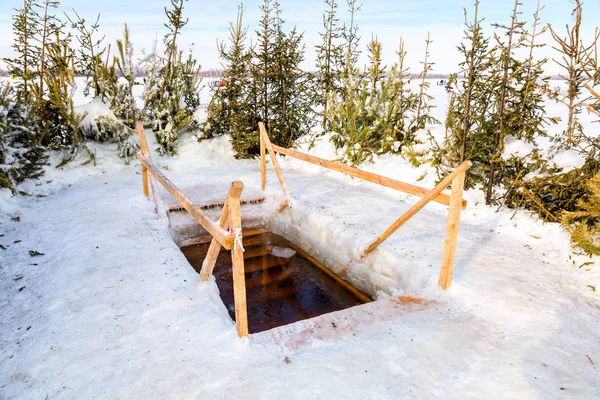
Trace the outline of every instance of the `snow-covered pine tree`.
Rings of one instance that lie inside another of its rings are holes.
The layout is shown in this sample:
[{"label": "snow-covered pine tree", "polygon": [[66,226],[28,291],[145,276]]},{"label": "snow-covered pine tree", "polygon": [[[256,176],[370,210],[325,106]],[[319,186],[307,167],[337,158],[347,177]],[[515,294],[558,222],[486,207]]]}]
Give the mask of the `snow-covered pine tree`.
[{"label": "snow-covered pine tree", "polygon": [[322,119],[322,131],[326,133],[329,129],[328,119],[326,117],[328,110],[329,98],[336,95],[340,90],[340,69],[343,64],[343,59],[344,51],[343,44],[339,43],[342,38],[344,27],[338,25],[337,11],[338,5],[336,0],[323,0],[327,8],[323,16],[323,24],[324,32],[319,33],[322,39],[322,44],[316,45],[317,59],[318,84],[317,89],[319,94],[323,100],[321,104],[323,108],[321,115]]},{"label": "snow-covered pine tree", "polygon": [[12,100],[10,84],[7,81],[4,85],[0,86],[0,188],[6,188],[13,189],[13,183],[9,172],[9,168],[7,164],[7,158],[9,157],[8,148],[8,143],[9,139],[8,134],[8,119],[7,117],[9,105]]},{"label": "snow-covered pine tree", "polygon": [[111,99],[111,108],[119,119],[130,128],[134,129],[138,117],[138,113],[133,92],[133,88],[135,84],[136,74],[136,69],[133,63],[133,46],[130,39],[128,25],[124,24],[123,38],[117,40],[117,55],[114,60],[119,72],[126,80],[126,84],[118,84],[117,90],[115,94]]},{"label": "snow-covered pine tree", "polygon": [[40,33],[39,16],[37,10],[40,6],[33,0],[24,0],[22,9],[17,10],[13,18],[13,29],[14,37],[12,46],[16,55],[14,59],[5,59],[10,75],[18,79],[3,89],[3,111],[4,115],[2,128],[4,151],[4,174],[6,178],[2,183],[11,187],[28,178],[37,178],[43,174],[43,167],[47,162],[47,155],[44,148],[41,144],[42,135],[38,128],[39,120],[34,87],[38,83],[40,52],[40,47],[37,41]]},{"label": "snow-covered pine tree", "polygon": [[183,8],[185,0],[171,0],[171,9],[164,8],[169,23],[164,25],[169,29],[169,33],[164,37],[165,52],[164,57],[159,57],[156,53],[156,44],[154,48],[155,53],[145,60],[149,62],[148,71],[149,75],[145,92],[145,103],[143,110],[150,120],[159,145],[158,150],[160,154],[175,154],[175,143],[178,138],[179,132],[194,125],[193,108],[198,98],[198,88],[200,80],[200,72],[193,58],[188,58],[184,63],[182,53],[177,46],[177,39],[188,20],[183,18]]},{"label": "snow-covered pine tree", "polygon": [[79,127],[82,118],[74,113],[73,98],[73,87],[75,76],[75,55],[70,46],[70,35],[61,32],[65,25],[52,25],[50,29],[55,38],[47,43],[46,50],[47,58],[45,80],[47,92],[43,108],[39,110],[42,130],[44,134],[43,143],[54,149],[71,149],[73,155],[67,159],[71,160],[82,142],[82,138]]}]

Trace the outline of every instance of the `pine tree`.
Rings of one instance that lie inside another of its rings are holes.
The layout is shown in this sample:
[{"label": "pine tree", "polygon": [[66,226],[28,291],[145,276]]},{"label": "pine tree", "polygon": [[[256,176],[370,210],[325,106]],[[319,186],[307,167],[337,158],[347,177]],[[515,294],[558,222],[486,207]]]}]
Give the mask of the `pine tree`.
[{"label": "pine tree", "polygon": [[8,67],[9,74],[13,77],[18,78],[16,82],[17,92],[16,94],[19,99],[19,103],[24,103],[30,101],[30,86],[31,82],[35,77],[35,69],[39,55],[39,47],[33,44],[34,37],[38,34],[38,25],[36,22],[35,5],[35,0],[24,0],[22,9],[16,10],[16,14],[13,17],[13,28],[14,40],[11,46],[14,50],[16,54],[16,58],[12,59],[4,59]]},{"label": "pine tree", "polygon": [[365,73],[361,74],[355,66],[356,58],[352,57],[352,49],[349,45],[346,49],[346,60],[347,64],[344,69],[342,94],[337,102],[331,105],[329,113],[332,134],[331,140],[337,149],[343,149],[344,154],[341,160],[355,166],[372,159],[373,155],[380,152],[383,144],[384,124],[384,114],[381,110],[386,103],[386,99],[381,98],[381,89],[379,85],[384,75],[384,70],[381,65],[381,43],[373,37],[368,46],[370,64]]},{"label": "pine tree", "polygon": [[204,137],[212,137],[224,134],[230,134],[232,138],[232,145],[237,154],[243,154],[247,152],[246,144],[253,141],[248,141],[244,138],[244,134],[248,133],[248,127],[251,132],[255,132],[258,126],[248,126],[246,100],[248,81],[249,55],[246,51],[245,44],[248,29],[243,27],[243,5],[239,4],[236,24],[230,23],[229,32],[229,48],[222,42],[218,42],[217,45],[224,70],[222,79],[225,85],[217,88],[207,109],[207,121],[204,127]]},{"label": "pine tree", "polygon": [[583,45],[581,37],[582,5],[580,0],[575,0],[575,7],[572,12],[575,21],[572,28],[567,25],[566,37],[562,37],[554,30],[550,24],[548,26],[555,43],[554,49],[563,55],[560,60],[553,59],[555,63],[566,71],[559,76],[566,81],[568,85],[568,91],[566,95],[555,94],[555,98],[566,106],[568,111],[567,128],[563,133],[563,137],[556,138],[556,141],[563,147],[569,148],[577,145],[576,141],[574,137],[578,132],[583,134],[583,128],[579,120],[578,115],[589,98],[582,95],[584,86],[588,78],[585,73],[585,53],[593,47],[593,44],[587,47]]},{"label": "pine tree", "polygon": [[105,36],[98,38],[100,14],[89,27],[86,23],[85,19],[81,18],[77,12],[73,10],[76,18],[72,19],[66,15],[73,29],[78,33],[76,37],[78,42],[77,73],[83,75],[86,80],[86,86],[83,93],[87,96],[92,92],[94,98],[98,98],[105,102],[107,95],[107,85],[103,81],[106,76],[102,70],[105,66],[102,59],[103,55],[106,51],[106,47],[101,46]]},{"label": "pine tree", "polygon": [[484,180],[485,167],[491,150],[489,133],[494,92],[489,83],[491,75],[491,66],[495,61],[490,46],[489,39],[484,36],[482,26],[483,19],[479,19],[479,0],[475,0],[473,22],[469,22],[466,9],[464,10],[465,22],[465,41],[458,46],[458,50],[464,59],[459,65],[464,78],[459,80],[457,74],[451,77],[450,84],[456,86],[451,98],[446,120],[446,136],[445,143],[439,147],[434,157],[438,168],[439,175],[444,176],[465,160],[471,160],[475,166],[468,171],[466,185],[471,188]]},{"label": "pine tree", "polygon": [[171,0],[172,9],[165,8],[165,13],[169,22],[165,26],[169,29],[169,33],[164,37],[165,51],[164,57],[159,57],[156,53],[156,42],[154,46],[154,53],[145,59],[148,64],[148,78],[145,93],[145,104],[142,112],[147,114],[151,122],[157,141],[160,146],[158,150],[160,154],[176,154],[175,143],[181,130],[195,126],[194,113],[196,104],[199,102],[197,93],[200,80],[200,71],[192,57],[183,62],[183,53],[177,48],[177,39],[188,20],[183,18],[183,7],[185,0]]},{"label": "pine tree", "polygon": [[343,64],[343,45],[339,42],[342,37],[344,30],[343,26],[338,26],[337,9],[338,5],[336,0],[323,0],[327,7],[327,9],[323,15],[323,22],[324,32],[320,33],[323,43],[316,46],[317,56],[318,86],[319,95],[323,98],[322,104],[323,108],[322,117],[322,128],[323,132],[329,131],[329,125],[326,117],[328,110],[329,98],[336,95],[341,90],[340,86],[340,69]]},{"label": "pine tree", "polygon": [[416,114],[411,124],[410,130],[413,135],[418,130],[425,129],[428,124],[441,124],[438,120],[431,116],[430,112],[432,107],[431,102],[434,98],[427,93],[430,83],[427,79],[427,75],[433,70],[433,62],[430,61],[429,47],[432,42],[429,31],[426,41],[424,61],[421,62],[423,68],[419,75],[420,82],[419,85],[419,92],[417,98]]},{"label": "pine tree", "polygon": [[269,134],[275,144],[285,147],[292,147],[295,141],[302,136],[307,135],[315,124],[315,116],[313,110],[314,101],[313,82],[313,76],[301,70],[300,65],[304,60],[303,34],[298,33],[295,26],[290,32],[283,32],[283,26],[284,22],[281,17],[280,3],[276,0],[275,5],[274,27],[275,37],[273,49],[272,88],[269,98],[270,108]]},{"label": "pine tree", "polygon": [[514,58],[514,51],[522,46],[524,35],[524,23],[517,18],[522,13],[518,10],[522,4],[519,0],[515,0],[510,25],[493,24],[496,28],[504,31],[502,35],[494,34],[497,43],[496,50],[499,54],[497,62],[493,64],[492,74],[490,83],[494,86],[497,94],[495,109],[493,132],[493,139],[485,188],[485,197],[487,205],[494,201],[494,188],[498,182],[496,175],[502,163],[501,159],[504,138],[512,133],[516,133],[511,123],[516,111],[512,106],[513,100],[516,95],[515,90],[515,71],[521,68],[520,62]]},{"label": "pine tree", "polygon": [[274,20],[271,0],[264,0],[260,8],[262,12],[262,17],[259,23],[259,30],[256,31],[257,40],[257,44],[253,51],[253,57],[255,60],[255,65],[252,69],[252,79],[255,80],[258,91],[257,95],[259,102],[260,116],[268,131],[270,131],[269,122],[269,105],[269,96],[272,86],[273,72],[273,64],[274,44],[276,33],[274,29]]},{"label": "pine tree", "polygon": [[123,35],[123,39],[117,40],[117,55],[115,58],[115,63],[120,73],[126,79],[126,84],[118,84],[117,93],[111,99],[111,108],[115,113],[116,116],[122,120],[124,124],[133,129],[138,118],[138,113],[133,92],[133,88],[135,84],[136,74],[136,69],[133,64],[133,46],[130,39],[128,26],[125,23]]},{"label": "pine tree", "polygon": [[404,66],[407,53],[404,46],[404,41],[400,37],[399,47],[396,53],[398,57],[398,61],[392,67],[386,81],[382,86],[382,97],[386,99],[384,106],[383,116],[384,120],[383,125],[385,131],[383,134],[382,153],[393,152],[401,152],[406,145],[411,145],[414,141],[414,131],[409,129],[410,119],[418,105],[418,101],[417,94],[412,92],[410,85],[412,79],[408,67]]},{"label": "pine tree", "polygon": [[586,199],[580,199],[577,205],[578,211],[565,212],[562,217],[562,223],[571,228],[572,241],[574,245],[580,247],[587,255],[600,255],[600,173],[599,173],[589,180],[588,186],[589,194]]}]

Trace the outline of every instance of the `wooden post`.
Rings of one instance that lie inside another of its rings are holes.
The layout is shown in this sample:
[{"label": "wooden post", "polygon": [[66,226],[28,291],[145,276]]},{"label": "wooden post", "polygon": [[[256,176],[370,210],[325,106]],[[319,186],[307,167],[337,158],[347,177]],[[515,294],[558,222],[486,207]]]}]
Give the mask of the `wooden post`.
[{"label": "wooden post", "polygon": [[264,191],[266,187],[266,149],[265,144],[262,133],[261,134],[259,130],[260,142],[260,150],[261,172],[261,189]]},{"label": "wooden post", "polygon": [[143,189],[144,197],[149,198],[148,181],[148,173],[147,169],[143,164],[142,167],[142,171]]},{"label": "wooden post", "polygon": [[[234,293],[234,298],[236,325],[239,337],[244,337],[248,336],[248,327],[247,312],[245,279],[244,260],[244,254],[240,243],[235,243],[231,250]],[[235,182],[231,184],[240,190],[233,192],[228,201],[229,224],[230,230],[234,233],[239,230],[241,233],[240,196],[243,186],[242,182]]]},{"label": "wooden post", "polygon": [[[138,120],[136,126],[140,141],[140,149],[143,156],[150,158],[149,150],[142,122]],[[149,199],[148,180],[148,170],[146,166],[142,163],[142,170],[143,190],[145,197]]]},{"label": "wooden post", "polygon": [[446,177],[433,189],[429,192],[391,225],[387,228],[385,232],[378,237],[362,254],[361,258],[363,258],[374,250],[384,241],[405,223],[417,213],[444,190],[460,173],[464,173],[473,164],[469,161],[464,161],[462,164]]},{"label": "wooden post", "polygon": [[284,194],[284,200],[281,205],[280,211],[288,205],[291,197],[283,176],[278,160],[274,151],[263,123],[259,121],[259,126],[260,134],[264,142],[264,144],[269,153],[274,168],[278,178]]},{"label": "wooden post", "polygon": [[461,209],[461,204],[465,179],[465,172],[461,172],[452,180],[451,200],[448,215],[448,220],[444,245],[439,283],[440,287],[445,290],[451,285],[453,269],[458,233]]},{"label": "wooden post", "polygon": [[[222,246],[220,244],[213,236],[207,254],[204,260],[200,274],[200,281],[207,281],[212,273],[218,256]],[[236,195],[239,200],[243,186],[242,182],[233,182],[230,188],[223,207],[221,215],[219,220],[219,224],[223,229],[227,229],[229,225],[229,212],[228,203],[231,197]]]}]

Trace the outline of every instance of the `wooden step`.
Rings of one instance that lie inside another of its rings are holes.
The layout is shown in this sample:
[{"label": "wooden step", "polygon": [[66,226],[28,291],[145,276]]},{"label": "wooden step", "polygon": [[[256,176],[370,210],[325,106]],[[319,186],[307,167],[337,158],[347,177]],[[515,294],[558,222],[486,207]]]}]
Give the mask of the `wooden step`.
[{"label": "wooden step", "polygon": [[[197,206],[205,210],[210,208],[219,207],[224,207],[224,200],[218,201],[220,200],[212,200],[208,201],[196,203]],[[264,196],[253,196],[255,197],[240,198],[240,205],[248,204],[253,203],[253,204],[260,203],[264,202],[265,198]],[[168,210],[169,212],[176,211],[183,211],[185,210],[181,205],[178,204],[174,205],[169,205]]]},{"label": "wooden step", "polygon": [[268,270],[262,273],[257,276],[250,278],[246,278],[246,288],[263,287],[268,290],[272,290],[272,285],[273,285],[286,279],[292,275],[296,271],[292,269],[285,269],[277,273],[272,273]]},{"label": "wooden step", "polygon": [[[242,232],[243,242],[244,247],[247,245],[246,238],[251,238],[249,237],[265,234],[271,232],[267,229],[263,228],[253,229],[243,230]],[[192,240],[186,241],[185,246],[182,246],[182,248],[185,247],[198,245],[210,243],[212,239],[212,236],[205,236]]]},{"label": "wooden step", "polygon": [[287,259],[277,258],[265,256],[261,257],[257,257],[249,260],[245,262],[245,274],[251,273],[256,271],[265,270],[276,267],[285,266],[289,265],[289,260]]}]

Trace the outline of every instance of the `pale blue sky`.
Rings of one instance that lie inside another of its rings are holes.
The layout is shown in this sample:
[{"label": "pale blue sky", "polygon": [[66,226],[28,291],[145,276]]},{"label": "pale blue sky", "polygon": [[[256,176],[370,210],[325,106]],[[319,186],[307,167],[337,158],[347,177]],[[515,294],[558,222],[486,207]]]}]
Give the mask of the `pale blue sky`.
[{"label": "pale blue sky", "polygon": [[[436,63],[434,72],[445,73],[454,72],[460,59],[455,50],[463,35],[463,7],[472,12],[473,0],[363,0],[363,10],[356,15],[364,48],[371,33],[378,36],[383,44],[384,61],[390,63],[394,61],[399,37],[403,36],[409,53],[408,62],[416,70],[423,55],[425,38],[430,30],[433,41],[430,51],[432,60]],[[60,10],[68,12],[74,7],[82,17],[92,20],[100,12],[102,31],[107,34],[107,41],[113,42],[119,37],[124,22],[129,24],[137,56],[142,48],[150,48],[155,37],[161,39],[165,32],[163,24],[165,20],[164,7],[171,3],[167,0],[106,0],[102,1],[80,0],[66,0],[61,2]],[[209,1],[193,0],[186,2],[184,14],[189,18],[189,23],[184,30],[181,42],[185,47],[194,42],[194,52],[204,69],[219,68],[216,39],[226,39],[228,22],[235,18],[238,2],[233,0]],[[314,45],[319,42],[318,32],[322,29],[322,14],[324,7],[322,0],[305,0],[301,1],[281,0],[284,20],[289,28],[295,25],[304,32],[307,51],[306,69],[314,69]],[[0,43],[0,57],[10,55],[12,9],[21,5],[19,0],[0,0],[0,34],[4,38]],[[546,0],[542,20],[561,28],[572,20],[570,14],[573,7],[569,0]],[[491,23],[508,21],[513,4],[513,0],[481,0],[480,15],[485,18],[485,27]],[[589,37],[598,24],[600,12],[600,0],[586,0],[584,4],[584,33]],[[258,20],[260,0],[249,0],[244,2],[245,14],[245,24],[249,26],[251,39]],[[523,19],[530,22],[538,0],[522,0]],[[340,2],[339,12],[341,21],[347,17],[345,0]],[[553,74],[557,67],[549,66],[547,71]],[[541,55],[551,55],[549,47]]]}]

